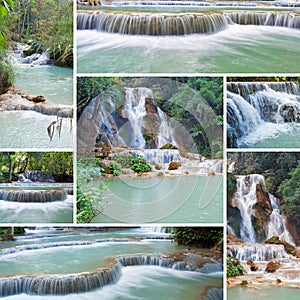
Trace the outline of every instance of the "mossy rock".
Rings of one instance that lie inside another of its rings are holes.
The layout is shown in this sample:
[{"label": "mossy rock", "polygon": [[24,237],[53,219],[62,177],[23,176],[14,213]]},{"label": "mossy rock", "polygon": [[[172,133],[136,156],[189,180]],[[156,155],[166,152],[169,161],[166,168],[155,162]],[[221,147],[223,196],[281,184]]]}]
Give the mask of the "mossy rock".
[{"label": "mossy rock", "polygon": [[273,273],[282,266],[281,265],[281,264],[277,262],[270,261],[267,265],[265,271],[269,273]]},{"label": "mossy rock", "polygon": [[175,146],[169,143],[167,144],[163,145],[165,146],[160,147],[161,150],[164,150],[169,149],[167,150],[172,149],[176,150],[179,149]]},{"label": "mossy rock", "polygon": [[169,170],[176,170],[182,165],[178,162],[173,162],[173,161],[169,163],[168,171]]}]

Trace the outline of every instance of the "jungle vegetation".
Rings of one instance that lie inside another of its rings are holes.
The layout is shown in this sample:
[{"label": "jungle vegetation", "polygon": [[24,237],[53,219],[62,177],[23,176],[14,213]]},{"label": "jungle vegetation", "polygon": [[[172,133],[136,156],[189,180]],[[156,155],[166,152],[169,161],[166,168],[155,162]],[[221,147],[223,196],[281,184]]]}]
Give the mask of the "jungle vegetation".
[{"label": "jungle vegetation", "polygon": [[29,55],[33,53],[41,53],[47,50],[50,54],[50,58],[58,65],[68,67],[73,67],[73,1],[67,0],[29,0],[25,1],[21,0],[0,0],[0,7],[0,93],[4,93],[7,88],[13,84],[15,71],[9,62],[8,55],[10,51],[15,51],[16,47],[16,43],[26,44],[30,46],[25,54]]},{"label": "jungle vegetation", "polygon": [[73,154],[70,152],[0,152],[0,182],[9,182],[18,180],[19,174],[25,173],[30,170],[38,170],[46,172],[50,175],[52,175],[56,181],[61,182],[73,182]]}]

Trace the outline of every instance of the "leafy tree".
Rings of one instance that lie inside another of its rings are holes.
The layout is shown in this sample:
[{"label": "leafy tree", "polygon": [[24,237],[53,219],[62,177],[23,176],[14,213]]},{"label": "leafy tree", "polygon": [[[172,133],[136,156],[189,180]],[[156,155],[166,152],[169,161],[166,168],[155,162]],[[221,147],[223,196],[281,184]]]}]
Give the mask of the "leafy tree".
[{"label": "leafy tree", "polygon": [[296,224],[298,228],[300,224],[300,188],[299,184],[300,180],[300,160],[298,166],[289,173],[289,178],[283,181],[278,188],[278,192],[282,199],[281,207],[285,214],[291,222]]},{"label": "leafy tree", "polygon": [[173,227],[172,234],[174,238],[179,244],[188,245],[201,245],[205,247],[212,247],[216,246],[222,249],[223,241],[223,229],[218,227]]}]

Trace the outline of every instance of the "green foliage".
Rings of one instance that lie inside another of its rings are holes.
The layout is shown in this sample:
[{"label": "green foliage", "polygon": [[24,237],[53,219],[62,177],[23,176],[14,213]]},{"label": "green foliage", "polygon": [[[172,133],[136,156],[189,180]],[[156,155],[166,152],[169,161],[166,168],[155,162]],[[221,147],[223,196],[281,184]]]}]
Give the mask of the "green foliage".
[{"label": "green foliage", "polygon": [[113,162],[114,163],[112,163],[109,165],[110,173],[111,174],[114,176],[118,176],[122,174],[122,166],[118,164]]},{"label": "green foliage", "polygon": [[16,5],[15,6],[9,22],[9,31],[10,39],[15,41],[22,42],[33,41],[33,47],[39,45],[39,53],[46,50],[50,50],[50,58],[55,60],[56,64],[64,66],[72,67],[73,61],[73,7],[72,2],[65,0],[47,0],[43,1],[35,0],[25,1],[19,0],[15,0]]},{"label": "green foliage", "polygon": [[113,86],[118,83],[122,81],[120,78],[116,77],[78,77],[77,80],[77,106],[78,112],[77,117],[79,118],[83,110],[92,98],[93,98],[100,94],[104,91],[109,90]]},{"label": "green foliage", "polygon": [[290,172],[289,173],[289,177],[282,182],[279,186],[278,191],[279,195],[284,199],[281,204],[281,208],[285,214],[291,222],[291,223],[295,223],[298,228],[300,224],[299,214],[300,216],[300,188],[299,184],[300,180],[300,162],[299,160],[297,167]]},{"label": "green foliage", "polygon": [[18,174],[25,173],[30,170],[38,170],[46,172],[51,175],[55,177],[56,181],[66,181],[73,182],[73,154],[70,152],[0,152],[0,181],[9,181],[9,177],[11,174],[13,181],[18,179]]},{"label": "green foliage", "polygon": [[146,163],[145,159],[140,155],[136,155],[132,158],[130,168],[134,171],[138,173],[150,172],[151,170],[151,169],[150,165]]},{"label": "green foliage", "polygon": [[121,166],[126,168],[130,168],[130,167],[132,163],[132,161],[133,155],[129,153],[122,153],[114,155],[113,159],[118,163],[122,165]]},{"label": "green foliage", "polygon": [[102,203],[104,199],[104,193],[108,188],[108,184],[106,184],[102,182],[100,182],[98,188],[96,189],[92,189],[89,191],[85,193],[82,192],[79,185],[77,187],[77,222],[80,223],[89,223],[98,215],[102,212]]},{"label": "green foliage", "polygon": [[227,270],[227,277],[231,277],[239,275],[242,275],[244,270],[243,266],[242,266],[238,260],[232,257],[228,256],[227,256],[226,260]]},{"label": "green foliage", "polygon": [[188,245],[195,244],[199,244],[205,247],[214,247],[214,246],[222,248],[223,242],[223,229],[216,227],[173,227],[172,232],[173,237],[179,244]]},{"label": "green foliage", "polygon": [[98,158],[87,158],[79,156],[78,158],[77,156],[77,177],[79,182],[85,182],[92,181],[101,177],[104,171],[103,168],[100,167]]},{"label": "green foliage", "polygon": [[246,280],[242,280],[241,285],[247,285],[248,283],[248,281]]},{"label": "green foliage", "polygon": [[228,199],[232,199],[234,192],[235,194],[236,188],[236,181],[235,176],[231,173],[227,173],[227,195]]}]

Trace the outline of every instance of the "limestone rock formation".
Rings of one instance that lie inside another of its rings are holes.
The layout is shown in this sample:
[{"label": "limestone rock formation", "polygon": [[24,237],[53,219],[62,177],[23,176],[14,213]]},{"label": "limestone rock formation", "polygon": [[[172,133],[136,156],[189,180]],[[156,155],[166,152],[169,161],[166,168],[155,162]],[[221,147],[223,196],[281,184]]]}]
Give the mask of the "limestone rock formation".
[{"label": "limestone rock formation", "polygon": [[267,265],[265,271],[269,273],[273,273],[282,266],[281,265],[281,264],[277,262],[270,261]]},{"label": "limestone rock formation", "polygon": [[169,163],[168,170],[176,170],[182,165],[178,162],[175,162],[173,161]]}]

